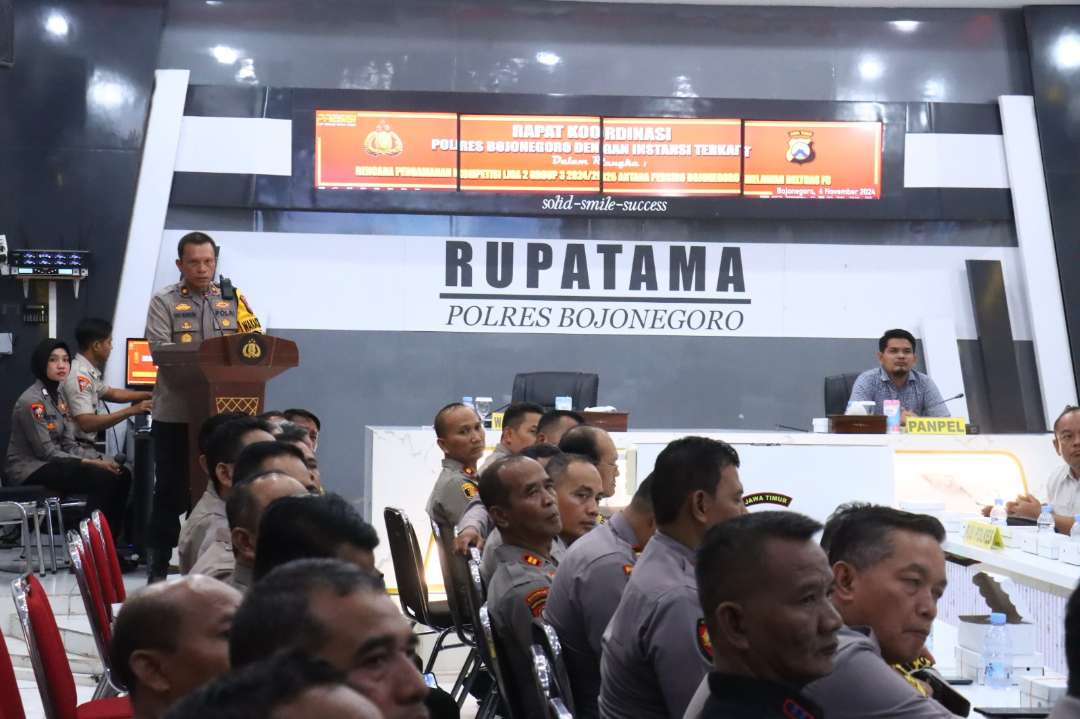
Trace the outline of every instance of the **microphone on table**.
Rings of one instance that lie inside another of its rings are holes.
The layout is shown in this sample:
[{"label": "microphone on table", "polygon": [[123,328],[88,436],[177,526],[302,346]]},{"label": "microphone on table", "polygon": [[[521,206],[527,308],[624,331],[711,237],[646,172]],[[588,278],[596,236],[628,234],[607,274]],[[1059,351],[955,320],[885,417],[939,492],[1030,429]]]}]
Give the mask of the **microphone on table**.
[{"label": "microphone on table", "polygon": [[954,400],[965,397],[965,393],[961,392],[949,398],[940,400],[940,401],[929,406],[925,409],[931,409],[947,403]]}]

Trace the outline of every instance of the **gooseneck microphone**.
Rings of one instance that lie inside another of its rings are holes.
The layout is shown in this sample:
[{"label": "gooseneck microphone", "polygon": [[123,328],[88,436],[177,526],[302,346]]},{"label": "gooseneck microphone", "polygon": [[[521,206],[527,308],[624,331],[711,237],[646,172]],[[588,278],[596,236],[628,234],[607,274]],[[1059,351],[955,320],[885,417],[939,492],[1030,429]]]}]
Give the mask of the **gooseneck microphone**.
[{"label": "gooseneck microphone", "polygon": [[931,409],[947,403],[954,400],[965,397],[965,393],[961,392],[949,398],[940,400],[940,401],[928,406],[926,409]]}]

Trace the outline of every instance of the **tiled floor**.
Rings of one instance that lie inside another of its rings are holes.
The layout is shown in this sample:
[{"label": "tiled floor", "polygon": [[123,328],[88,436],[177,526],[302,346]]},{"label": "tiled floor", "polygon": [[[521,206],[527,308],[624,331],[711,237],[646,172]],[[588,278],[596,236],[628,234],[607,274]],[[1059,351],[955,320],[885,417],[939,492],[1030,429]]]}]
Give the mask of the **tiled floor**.
[{"label": "tiled floor", "polygon": [[[69,652],[69,660],[75,673],[78,698],[80,702],[89,700],[93,693],[95,682],[94,674],[100,672],[100,664],[74,576],[66,570],[56,574],[38,575],[48,595]],[[27,719],[44,719],[44,714],[16,614],[9,584],[23,571],[25,565],[18,550],[0,550],[0,626],[15,665]],[[464,649],[450,649],[440,653],[434,672],[440,685],[449,691],[466,656]],[[129,592],[145,584],[142,573],[133,573],[125,576],[125,583]],[[461,713],[462,719],[472,719],[476,714],[477,702],[469,696]],[[434,640],[432,635],[421,636],[421,653],[425,658]],[[433,596],[433,600],[442,598]]]}]

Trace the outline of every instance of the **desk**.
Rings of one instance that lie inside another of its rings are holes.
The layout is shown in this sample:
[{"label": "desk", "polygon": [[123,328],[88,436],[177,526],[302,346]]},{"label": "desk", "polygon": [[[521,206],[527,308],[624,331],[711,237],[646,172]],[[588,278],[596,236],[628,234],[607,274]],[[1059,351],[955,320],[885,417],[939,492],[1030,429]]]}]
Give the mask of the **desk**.
[{"label": "desk", "polygon": [[978,562],[982,570],[1006,575],[1027,586],[1063,597],[1068,597],[1080,581],[1080,566],[1033,555],[1016,548],[992,549],[983,549],[964,544],[962,540],[962,535],[950,533],[944,545],[945,551],[950,555]]}]

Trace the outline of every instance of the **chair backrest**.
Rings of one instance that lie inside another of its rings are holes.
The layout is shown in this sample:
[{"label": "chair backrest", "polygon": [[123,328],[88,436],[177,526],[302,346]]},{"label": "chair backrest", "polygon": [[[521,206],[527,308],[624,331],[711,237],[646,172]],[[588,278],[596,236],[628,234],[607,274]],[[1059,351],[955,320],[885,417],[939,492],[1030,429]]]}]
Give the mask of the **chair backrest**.
[{"label": "chair backrest", "polygon": [[512,394],[512,402],[526,401],[536,403],[547,408],[553,408],[556,396],[571,396],[574,410],[580,410],[597,404],[598,388],[598,373],[551,371],[517,373],[514,379]]},{"label": "chair backrest", "polygon": [[550,719],[574,719],[572,712],[568,709],[559,697],[555,697],[550,700],[548,706]]},{"label": "chair backrest", "polygon": [[80,532],[85,549],[91,556],[92,562],[85,566],[87,570],[93,570],[105,605],[109,610],[107,615],[111,615],[111,605],[118,602],[110,571],[106,549],[98,527],[87,519],[80,521]]},{"label": "chair backrest", "polygon": [[77,719],[76,709],[77,703],[76,687],[67,656],[48,598],[40,583],[32,573],[12,581],[12,591],[24,636],[28,649],[45,712],[46,719]]},{"label": "chair backrest", "polygon": [[855,382],[859,375],[858,373],[849,373],[827,377],[824,381],[824,400],[826,416],[844,414]]},{"label": "chair backrest", "polygon": [[428,608],[428,591],[424,577],[423,561],[416,535],[408,518],[402,509],[387,507],[384,511],[384,517],[395,575],[400,603],[406,616],[422,625],[429,625],[430,620]]},{"label": "chair backrest", "polygon": [[108,647],[111,637],[111,625],[92,556],[80,534],[71,529],[68,534],[68,548],[72,569],[75,574],[86,612],[90,621],[91,629],[100,656],[107,669],[109,657]]},{"label": "chair backrest", "polygon": [[530,665],[533,682],[531,689],[533,693],[532,700],[538,707],[546,707],[552,697],[552,678],[550,664],[544,651],[537,643],[530,646]]},{"label": "chair backrest", "polygon": [[476,646],[468,598],[468,587],[469,577],[467,560],[455,552],[453,547],[454,529],[451,524],[432,521],[431,526],[436,542],[448,606],[460,640],[470,646]]},{"label": "chair backrest", "polygon": [[533,641],[545,654],[548,660],[550,681],[551,686],[549,690],[552,696],[562,698],[564,704],[571,714],[575,711],[572,695],[572,687],[559,639],[555,628],[551,625],[539,618],[534,618],[532,629]]},{"label": "chair backrest", "polygon": [[486,603],[481,605],[477,613],[476,624],[480,628],[477,643],[482,660],[492,677],[500,699],[503,710],[506,714],[508,719],[517,719],[515,709],[517,705],[511,698],[511,691],[507,683],[507,673],[502,669],[500,652]]},{"label": "chair backrest", "polygon": [[0,632],[0,719],[26,719],[18,684],[5,638]]},{"label": "chair backrest", "polygon": [[126,598],[126,591],[114,537],[107,519],[100,510],[95,510],[91,515],[90,520],[101,536],[106,554],[108,571],[111,577],[115,600],[114,603],[123,603]]}]

